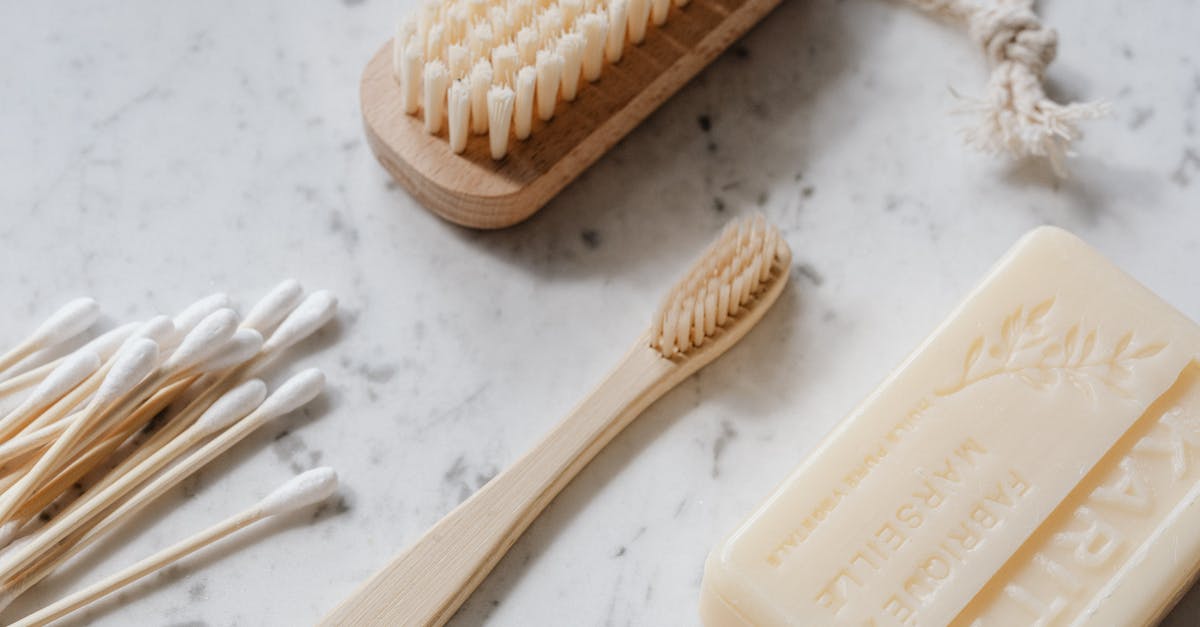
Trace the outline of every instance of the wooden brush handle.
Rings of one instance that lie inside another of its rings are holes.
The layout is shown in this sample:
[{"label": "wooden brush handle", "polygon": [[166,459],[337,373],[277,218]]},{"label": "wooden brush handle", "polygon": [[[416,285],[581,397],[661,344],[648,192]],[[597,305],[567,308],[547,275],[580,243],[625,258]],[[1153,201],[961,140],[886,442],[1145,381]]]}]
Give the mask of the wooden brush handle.
[{"label": "wooden brush handle", "polygon": [[364,584],[322,621],[321,625],[444,625],[541,511],[596,453],[651,403],[678,381],[678,366],[648,347],[648,342],[639,342],[591,395],[531,450],[432,527],[423,537]]}]

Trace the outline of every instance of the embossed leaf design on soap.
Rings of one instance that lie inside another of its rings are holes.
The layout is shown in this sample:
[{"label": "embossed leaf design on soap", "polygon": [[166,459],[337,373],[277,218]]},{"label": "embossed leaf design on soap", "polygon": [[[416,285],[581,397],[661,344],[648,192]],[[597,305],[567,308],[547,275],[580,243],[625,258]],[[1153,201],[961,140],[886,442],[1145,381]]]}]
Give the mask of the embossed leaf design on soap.
[{"label": "embossed leaf design on soap", "polygon": [[1056,302],[1053,296],[1027,309],[1022,305],[1005,317],[996,333],[982,335],[973,340],[966,351],[958,382],[935,392],[941,396],[951,395],[979,382],[999,376],[1012,376],[1035,389],[1048,390],[1067,383],[1091,400],[1095,400],[1098,384],[1127,399],[1131,395],[1124,384],[1132,374],[1135,362],[1153,357],[1167,346],[1161,342],[1134,346],[1134,335],[1127,331],[1110,344],[1097,328],[1088,328],[1078,322],[1069,325],[1063,330],[1048,330],[1045,320]]}]

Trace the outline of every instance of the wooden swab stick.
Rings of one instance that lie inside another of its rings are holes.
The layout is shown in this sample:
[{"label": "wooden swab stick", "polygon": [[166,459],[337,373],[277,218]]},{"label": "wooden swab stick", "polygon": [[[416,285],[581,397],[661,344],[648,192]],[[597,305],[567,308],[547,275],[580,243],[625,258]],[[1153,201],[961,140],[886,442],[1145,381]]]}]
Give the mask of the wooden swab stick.
[{"label": "wooden swab stick", "polygon": [[[110,456],[134,433],[168,405],[191,383],[192,379],[185,379],[165,387],[144,403],[124,421],[109,433],[101,443],[89,448],[53,479],[44,485],[20,506],[14,516],[14,521],[26,521],[46,508],[82,478]],[[6,543],[0,542],[0,548]]]},{"label": "wooden swab stick", "polygon": [[149,339],[138,339],[122,351],[89,404],[80,417],[71,424],[25,476],[0,496],[0,523],[7,522],[18,507],[49,474],[55,471],[60,461],[84,435],[85,430],[101,419],[107,409],[117,403],[156,368],[158,357],[158,345]]},{"label": "wooden swab stick", "polygon": [[56,602],[13,624],[25,627],[44,625],[117,590],[235,532],[263,519],[288,513],[320,502],[330,497],[337,489],[337,475],[332,469],[324,467],[308,471],[290,480],[252,507],[172,546],[167,548]]},{"label": "wooden swab stick", "polygon": [[0,558],[0,581],[6,582],[0,589],[0,607],[48,575],[57,564],[73,555],[123,522],[264,424],[274,418],[291,412],[315,398],[324,387],[324,375],[319,369],[308,369],[288,379],[252,412],[139,489],[118,505],[113,502],[104,503],[104,507],[115,507],[93,530],[74,544],[64,543],[71,547],[62,556],[47,563],[45,567],[34,570],[30,566],[38,562],[39,556],[53,551],[56,543],[64,538],[56,537],[53,543],[45,540],[60,535],[55,527],[70,514],[69,510],[44,528],[26,544],[12,548]]},{"label": "wooden swab stick", "polygon": [[73,337],[90,327],[99,317],[99,305],[92,298],[78,298],[67,303],[48,318],[17,346],[0,356],[0,373],[4,372],[35,352],[54,346]]},{"label": "wooden swab stick", "polygon": [[266,386],[262,381],[255,379],[245,383],[223,396],[185,432],[138,465],[117,477],[115,481],[101,490],[88,493],[44,527],[32,542],[0,560],[0,578],[7,578],[36,559],[37,555],[64,538],[88,520],[101,512],[110,505],[117,502],[180,455],[210,435],[245,417],[261,404],[266,395]]},{"label": "wooden swab stick", "polygon": [[96,352],[89,350],[80,350],[62,361],[60,365],[53,370],[24,401],[0,421],[0,442],[22,429],[45,410],[88,378],[102,366],[101,359]]},{"label": "wooden swab stick", "polygon": [[[91,351],[97,354],[102,362],[108,361],[122,344],[142,324],[137,322],[131,322],[111,330],[99,336],[83,346],[78,351]],[[71,356],[66,356],[51,361],[26,372],[22,373],[0,383],[0,399],[37,384],[47,377],[50,372]]]}]

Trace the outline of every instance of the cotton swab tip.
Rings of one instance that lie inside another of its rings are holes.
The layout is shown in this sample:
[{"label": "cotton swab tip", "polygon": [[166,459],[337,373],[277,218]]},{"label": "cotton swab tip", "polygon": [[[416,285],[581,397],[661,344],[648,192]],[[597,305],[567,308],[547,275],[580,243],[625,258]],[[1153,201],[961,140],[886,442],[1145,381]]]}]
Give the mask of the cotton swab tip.
[{"label": "cotton swab tip", "polygon": [[169,344],[176,334],[176,326],[168,316],[158,315],[143,323],[127,339],[123,345],[127,345],[138,339],[148,339],[161,346]]},{"label": "cotton swab tip", "polygon": [[216,354],[235,333],[238,326],[238,315],[231,309],[226,308],[217,310],[204,318],[183,338],[178,347],[164,365],[165,370],[176,371],[188,368]]},{"label": "cotton swab tip", "polygon": [[261,405],[266,396],[267,388],[264,382],[258,379],[251,379],[239,385],[223,395],[208,408],[197,420],[193,427],[199,432],[205,434],[214,433],[227,427],[249,414]]},{"label": "cotton swab tip", "polygon": [[142,325],[138,322],[130,322],[110,330],[104,333],[87,343],[83,348],[94,351],[103,361],[111,357],[130,336]]},{"label": "cotton swab tip", "polygon": [[243,363],[259,353],[264,341],[261,333],[253,329],[247,328],[241,328],[214,354],[198,364],[196,369],[205,372],[214,372],[223,370]]},{"label": "cotton swab tip", "polygon": [[87,297],[72,300],[63,306],[43,322],[33,333],[30,338],[33,343],[42,348],[58,344],[82,332],[95,323],[101,313],[97,301]]},{"label": "cotton swab tip", "polygon": [[276,417],[290,412],[312,400],[324,389],[325,377],[321,370],[313,368],[305,370],[290,378],[281,385],[256,409],[267,417]]},{"label": "cotton swab tip", "polygon": [[338,478],[335,470],[328,467],[320,467],[305,472],[291,479],[263,499],[257,506],[264,516],[276,516],[297,510],[323,501],[335,493],[338,485]]},{"label": "cotton swab tip", "polygon": [[301,301],[303,294],[303,289],[300,283],[294,279],[286,279],[275,287],[252,308],[243,321],[242,326],[266,334],[271,328],[280,323]]},{"label": "cotton swab tip", "polygon": [[150,339],[138,338],[125,346],[116,357],[112,366],[96,393],[92,402],[98,406],[106,406],[126,394],[136,385],[148,376],[157,366],[159,354],[158,345]]},{"label": "cotton swab tip", "polygon": [[38,386],[34,389],[26,403],[35,407],[45,406],[60,398],[100,368],[102,362],[98,354],[93,350],[84,348],[68,356],[54,368]]},{"label": "cotton swab tip", "polygon": [[337,298],[330,292],[322,290],[310,295],[285,319],[265,343],[263,351],[275,351],[284,349],[291,346],[314,332],[330,320],[337,312]]},{"label": "cotton swab tip", "polygon": [[228,295],[224,293],[214,293],[189,305],[174,317],[174,325],[183,333],[189,332],[205,318],[212,313],[220,309],[231,308],[232,303]]}]

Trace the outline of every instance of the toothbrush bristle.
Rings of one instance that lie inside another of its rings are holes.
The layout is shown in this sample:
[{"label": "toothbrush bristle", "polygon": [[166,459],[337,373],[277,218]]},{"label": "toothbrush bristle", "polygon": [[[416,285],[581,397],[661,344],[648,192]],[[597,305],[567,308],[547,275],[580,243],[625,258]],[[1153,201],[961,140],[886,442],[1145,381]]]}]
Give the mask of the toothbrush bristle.
[{"label": "toothbrush bristle", "polygon": [[[543,123],[552,119],[559,102],[574,102],[582,79],[592,83],[600,78],[605,60],[610,64],[619,62],[626,47],[643,42],[649,26],[662,27],[674,5],[678,11],[687,1],[655,0],[424,0],[415,14],[397,26],[392,55],[394,77],[399,85],[402,107],[407,114],[421,117],[427,133],[439,134],[445,122],[449,129],[450,147],[455,153],[464,151],[467,139],[466,127],[475,135],[489,135],[492,157],[498,160],[507,154],[510,135],[524,140],[532,131],[534,113]],[[504,120],[497,120],[499,112],[489,105],[489,93],[497,87],[512,90],[516,101]]]},{"label": "toothbrush bristle", "polygon": [[777,228],[767,223],[761,213],[730,224],[681,281],[676,284],[664,299],[651,327],[651,346],[666,358],[674,357],[699,347],[754,300],[778,273],[777,262],[786,264],[789,255],[787,245],[780,236]]}]

